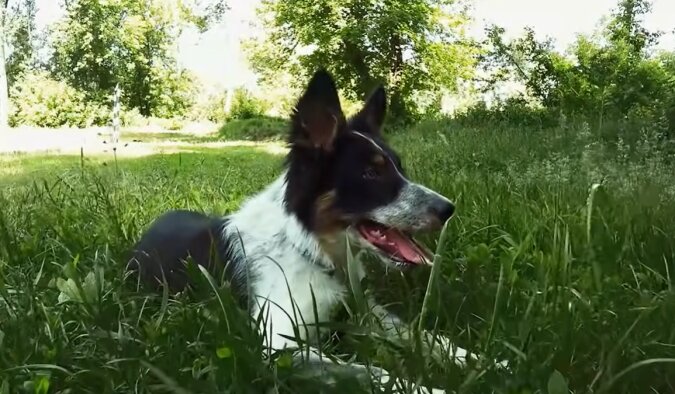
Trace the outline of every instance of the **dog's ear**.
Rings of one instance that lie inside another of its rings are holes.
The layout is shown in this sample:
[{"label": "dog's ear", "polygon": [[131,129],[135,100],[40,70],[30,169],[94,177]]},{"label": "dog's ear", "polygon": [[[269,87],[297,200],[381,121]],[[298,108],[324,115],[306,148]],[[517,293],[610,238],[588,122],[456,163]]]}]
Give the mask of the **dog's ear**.
[{"label": "dog's ear", "polygon": [[380,85],[371,93],[364,106],[353,119],[357,122],[366,130],[359,130],[369,132],[373,134],[380,134],[385,119],[387,107],[387,101],[386,92],[384,86]]},{"label": "dog's ear", "polygon": [[342,110],[335,83],[329,73],[324,70],[318,70],[311,79],[304,93],[297,103],[292,116],[293,127],[291,137],[291,143],[300,146],[305,146],[326,151],[332,150],[335,139],[338,133],[343,129],[346,122]]}]

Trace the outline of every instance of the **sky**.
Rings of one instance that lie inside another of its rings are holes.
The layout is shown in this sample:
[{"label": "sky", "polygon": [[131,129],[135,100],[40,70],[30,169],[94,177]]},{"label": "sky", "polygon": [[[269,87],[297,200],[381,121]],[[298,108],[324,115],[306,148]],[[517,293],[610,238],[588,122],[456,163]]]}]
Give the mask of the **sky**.
[{"label": "sky", "polygon": [[[539,38],[550,37],[554,39],[558,49],[563,50],[573,42],[578,34],[590,34],[597,28],[603,17],[607,17],[618,0],[474,0],[472,7],[473,21],[469,29],[469,35],[478,38],[482,37],[484,27],[491,23],[505,27],[507,36],[517,36],[527,26],[531,26]],[[255,86],[255,76],[250,69],[242,52],[240,43],[241,39],[255,33],[250,24],[255,20],[255,10],[261,0],[229,0],[230,9],[222,23],[201,35],[193,31],[189,31],[181,37],[179,44],[179,62],[197,74],[207,85],[217,88],[241,85],[251,87]],[[660,48],[675,50],[675,0],[653,0],[653,12],[646,17],[645,24],[648,29],[669,32],[661,39]],[[63,15],[59,0],[36,0],[38,8],[37,19],[38,26],[44,26],[57,20]]]}]

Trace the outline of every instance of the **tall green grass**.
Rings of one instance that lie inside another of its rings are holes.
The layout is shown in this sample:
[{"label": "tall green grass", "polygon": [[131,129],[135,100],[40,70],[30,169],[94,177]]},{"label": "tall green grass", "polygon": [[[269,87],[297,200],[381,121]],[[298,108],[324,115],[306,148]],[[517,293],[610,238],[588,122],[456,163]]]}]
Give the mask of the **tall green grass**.
[{"label": "tall green grass", "polygon": [[[450,121],[430,121],[391,136],[392,145],[400,151],[410,177],[456,200],[457,214],[448,227],[435,283],[426,298],[425,313],[421,316],[430,270],[422,269],[404,274],[386,271],[376,264],[365,264],[370,275],[363,287],[416,327],[421,326],[447,336],[466,349],[510,362],[511,370],[503,371],[480,364],[464,370],[450,364],[449,357],[428,357],[415,339],[395,341],[384,337],[357,312],[339,327],[342,340],[325,342],[324,351],[389,368],[398,375],[452,392],[541,393],[666,393],[675,392],[675,296],[672,289],[675,255],[675,191],[673,164],[660,141],[646,132],[632,143],[604,140],[583,124],[539,130],[461,126]],[[27,175],[16,168],[3,177],[0,200],[0,389],[12,393],[214,392],[259,393],[275,387],[279,392],[342,392],[355,390],[351,379],[327,383],[291,366],[288,355],[274,355],[271,366],[263,359],[262,338],[249,328],[247,316],[233,305],[226,287],[200,286],[197,292],[176,297],[145,293],[123,277],[128,249],[153,218],[171,208],[186,208],[221,214],[234,211],[245,197],[261,189],[279,173],[282,158],[246,147],[120,161],[118,168],[91,160],[81,169],[79,157],[63,158],[38,166],[45,158],[21,158],[21,167],[40,170]],[[435,236],[424,239],[432,247],[437,246]]]}]

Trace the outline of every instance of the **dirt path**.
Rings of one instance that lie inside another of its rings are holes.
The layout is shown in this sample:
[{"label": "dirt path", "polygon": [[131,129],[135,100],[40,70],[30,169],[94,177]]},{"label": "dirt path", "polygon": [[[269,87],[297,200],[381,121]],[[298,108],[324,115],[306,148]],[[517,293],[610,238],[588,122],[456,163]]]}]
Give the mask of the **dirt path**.
[{"label": "dirt path", "polygon": [[[107,128],[74,129],[46,129],[22,128],[0,133],[0,155],[23,153],[66,155],[80,154],[81,148],[86,156],[113,154],[113,146],[107,142],[109,136]],[[132,133],[121,132],[121,139],[116,152],[119,157],[137,157],[160,153],[187,152],[202,148],[211,148],[215,149],[242,146],[256,146],[275,154],[280,154],[286,151],[281,143],[238,141],[194,142],[201,137],[208,136],[208,133],[147,130],[143,131],[134,130]]]}]

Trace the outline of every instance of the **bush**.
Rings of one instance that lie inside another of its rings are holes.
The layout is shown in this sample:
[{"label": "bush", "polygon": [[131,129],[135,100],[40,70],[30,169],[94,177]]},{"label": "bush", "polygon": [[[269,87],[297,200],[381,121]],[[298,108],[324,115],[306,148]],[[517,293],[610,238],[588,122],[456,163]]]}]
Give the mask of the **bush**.
[{"label": "bush", "polygon": [[173,131],[177,131],[183,129],[184,125],[184,121],[182,118],[174,117],[175,118],[166,119],[162,119],[159,123],[161,126],[167,130]]},{"label": "bush", "polygon": [[219,131],[219,137],[224,140],[249,140],[253,141],[276,140],[280,140],[284,138],[287,128],[287,122],[279,118],[267,117],[256,117],[258,118],[241,119],[237,119],[229,121],[222,126]]},{"label": "bush", "polygon": [[13,103],[10,113],[10,122],[11,126],[30,125],[42,127],[59,127],[63,126],[84,127],[107,124],[110,119],[110,109],[86,100],[85,95],[66,83],[54,79],[46,72],[27,73],[24,78],[16,83],[11,90],[10,95]]},{"label": "bush", "polygon": [[143,127],[148,125],[149,121],[146,117],[142,116],[137,108],[127,109],[122,107],[120,115],[120,121],[122,126]]},{"label": "bush", "polygon": [[194,97],[197,91],[197,86],[194,77],[188,72],[184,70],[177,72],[171,70],[161,69],[153,70],[153,79],[158,82],[152,84],[149,100],[150,108],[150,115],[164,119],[181,118],[189,114],[194,104]]},{"label": "bush", "polygon": [[250,119],[264,116],[269,108],[269,104],[262,100],[255,97],[246,89],[241,88],[235,90],[233,95],[232,102],[227,119]]},{"label": "bush", "polygon": [[555,113],[549,109],[533,106],[521,97],[512,97],[497,103],[493,106],[489,108],[485,102],[481,101],[466,110],[466,112],[456,117],[462,124],[470,126],[481,126],[487,124],[500,124],[530,128],[543,128],[555,126],[558,120]]},{"label": "bush", "polygon": [[227,117],[224,106],[225,104],[226,96],[224,92],[221,93],[209,95],[195,104],[192,109],[189,115],[189,119],[197,121],[202,120],[207,120],[216,123],[222,123],[226,121]]}]

